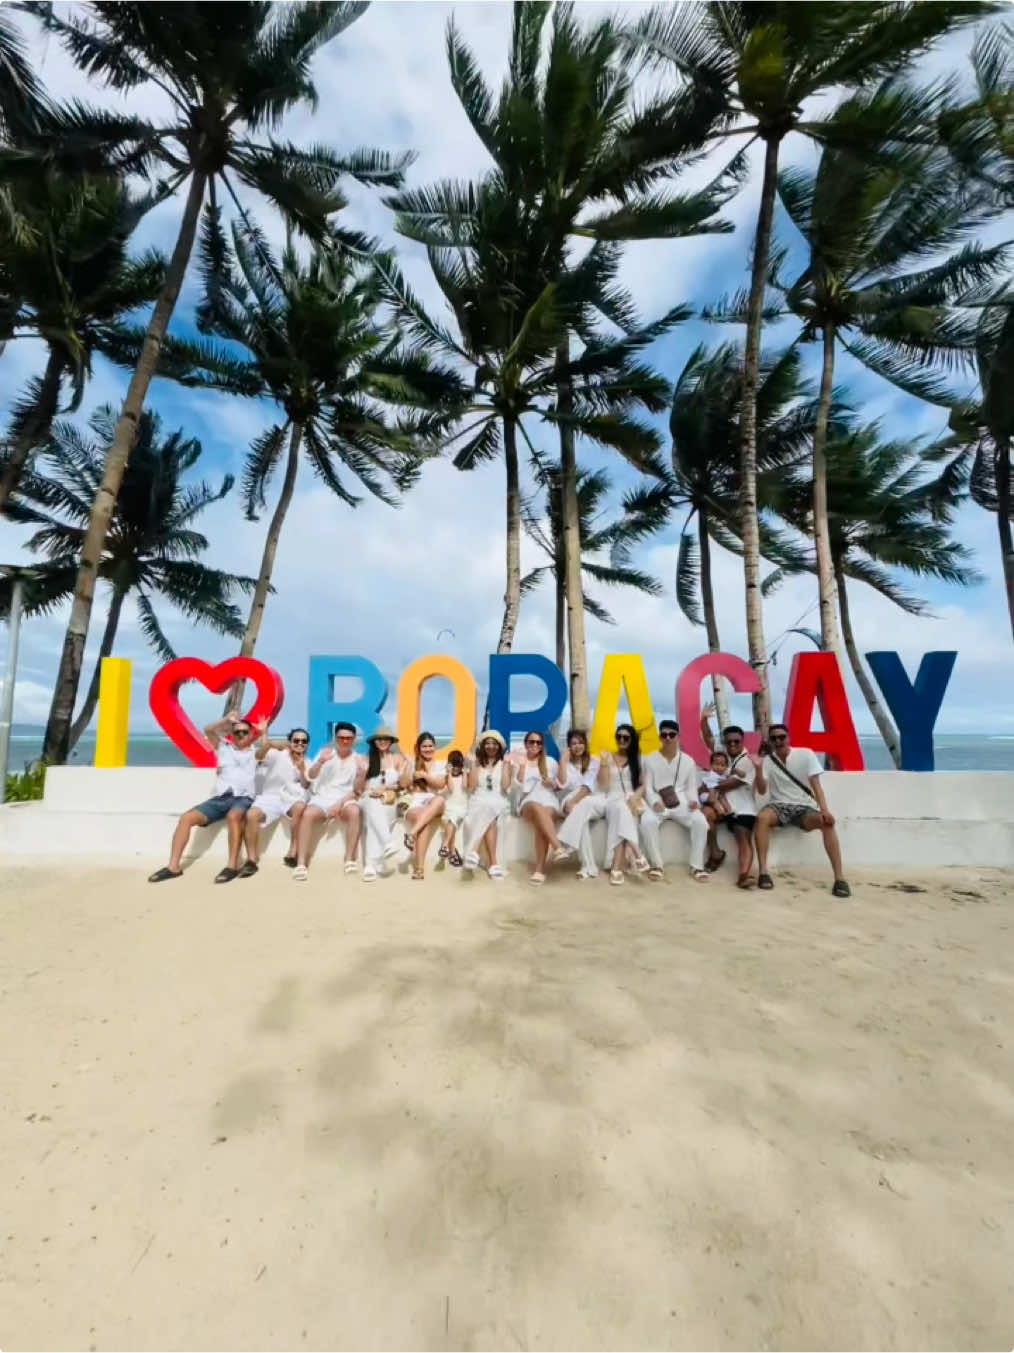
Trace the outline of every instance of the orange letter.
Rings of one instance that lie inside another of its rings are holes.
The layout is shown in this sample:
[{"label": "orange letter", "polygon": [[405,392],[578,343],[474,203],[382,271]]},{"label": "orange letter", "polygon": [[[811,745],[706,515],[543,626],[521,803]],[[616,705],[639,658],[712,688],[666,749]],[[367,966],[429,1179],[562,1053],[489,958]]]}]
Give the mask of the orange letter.
[{"label": "orange letter", "polygon": [[454,731],[450,743],[437,750],[443,752],[455,748],[466,754],[474,744],[477,730],[477,687],[474,677],[460,661],[448,655],[439,654],[421,657],[404,670],[399,682],[397,705],[397,726],[402,753],[410,757],[420,728],[421,692],[426,681],[439,676],[450,681],[454,689]]}]

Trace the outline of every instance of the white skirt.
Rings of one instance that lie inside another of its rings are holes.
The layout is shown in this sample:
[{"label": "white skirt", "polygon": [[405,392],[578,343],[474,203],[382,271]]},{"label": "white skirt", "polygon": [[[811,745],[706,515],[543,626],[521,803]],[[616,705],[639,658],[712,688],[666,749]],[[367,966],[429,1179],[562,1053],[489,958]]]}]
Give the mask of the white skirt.
[{"label": "white skirt", "polygon": [[535,804],[547,807],[556,815],[560,815],[561,809],[556,794],[539,781],[519,799],[518,808],[519,815],[528,804]]}]

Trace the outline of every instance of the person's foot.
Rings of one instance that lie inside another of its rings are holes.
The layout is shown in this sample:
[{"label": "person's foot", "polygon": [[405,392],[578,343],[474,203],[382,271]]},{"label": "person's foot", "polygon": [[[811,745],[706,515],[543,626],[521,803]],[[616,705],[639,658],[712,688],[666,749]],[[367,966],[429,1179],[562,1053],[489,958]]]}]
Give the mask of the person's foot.
[{"label": "person's foot", "polygon": [[531,873],[530,882],[533,886],[542,886],[545,882],[546,878],[545,874],[539,871]]},{"label": "person's foot", "polygon": [[710,882],[710,876],[705,869],[690,870],[692,880],[702,883]]},{"label": "person's foot", "polygon": [[239,870],[229,867],[224,867],[216,876],[214,882],[217,884],[224,884],[232,881],[238,876]]},{"label": "person's foot", "polygon": [[650,868],[647,875],[649,880],[654,881],[662,881],[664,877],[663,870],[656,868]]},{"label": "person's foot", "polygon": [[568,847],[562,844],[558,844],[552,851],[550,857],[550,863],[556,863],[561,862],[567,859],[572,852]]},{"label": "person's foot", "polygon": [[839,879],[835,881],[831,890],[833,896],[840,899],[851,898],[851,890],[849,884],[843,879]]},{"label": "person's foot", "polygon": [[366,882],[374,881],[378,878],[378,873],[376,869],[371,863],[365,866],[363,873],[363,880]]},{"label": "person's foot", "polygon": [[283,864],[289,868],[295,868],[297,864],[297,857],[294,855],[287,855],[283,857]]},{"label": "person's foot", "polygon": [[609,880],[611,885],[616,886],[622,886],[625,881],[624,871],[617,869],[610,870],[610,876]]},{"label": "person's foot", "polygon": [[451,850],[448,860],[451,867],[460,868],[463,866],[463,859],[457,850]]},{"label": "person's foot", "polygon": [[259,866],[257,862],[252,860],[247,860],[238,873],[238,877],[242,879],[249,878],[258,872]]},{"label": "person's foot", "polygon": [[399,846],[392,840],[384,847],[383,856],[386,859],[398,854],[399,850]]},{"label": "person's foot", "polygon": [[644,874],[650,872],[651,867],[649,861],[642,855],[636,857],[633,862],[632,867],[635,872],[639,874]]},{"label": "person's foot", "polygon": [[726,857],[726,852],[723,850],[716,850],[707,860],[705,866],[708,872],[715,872],[720,868]]},{"label": "person's foot", "polygon": [[359,868],[358,862],[354,860],[346,860],[344,866],[344,874],[349,875],[357,873]]},{"label": "person's foot", "polygon": [[505,876],[505,871],[500,865],[491,865],[488,870],[488,875],[491,879],[498,880],[502,880]]},{"label": "person's foot", "polygon": [[404,831],[403,844],[406,850],[412,850],[414,846],[414,834],[409,831]]},{"label": "person's foot", "polygon": [[307,881],[308,877],[308,869],[306,865],[297,865],[295,868],[292,876],[294,881],[303,882]]},{"label": "person's foot", "polygon": [[464,867],[468,869],[475,869],[479,867],[480,863],[478,853],[474,852],[468,852],[464,858]]},{"label": "person's foot", "polygon": [[751,890],[755,885],[755,881],[750,873],[743,873],[738,877],[736,886],[741,889],[746,890]]},{"label": "person's foot", "polygon": [[148,877],[148,881],[154,883],[182,877],[182,870],[173,871],[167,867],[163,867],[158,870]]},{"label": "person's foot", "polygon": [[763,872],[758,875],[757,883],[757,887],[762,890],[772,890],[774,886],[771,876],[767,872]]}]

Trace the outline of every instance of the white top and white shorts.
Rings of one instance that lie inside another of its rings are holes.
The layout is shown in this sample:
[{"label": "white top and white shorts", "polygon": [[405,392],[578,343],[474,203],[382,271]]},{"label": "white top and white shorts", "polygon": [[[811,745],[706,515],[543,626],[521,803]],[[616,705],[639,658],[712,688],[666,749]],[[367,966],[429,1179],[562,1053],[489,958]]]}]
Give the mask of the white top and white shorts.
[{"label": "white top and white shorts", "polygon": [[[559,816],[560,806],[556,793],[543,783],[538,760],[530,761],[526,759],[523,766],[523,775],[518,790],[517,810],[519,814],[528,803],[539,804],[549,808]],[[557,763],[552,757],[546,757],[546,778],[552,780],[557,779],[558,769]]]},{"label": "white top and white shorts", "polygon": [[[431,789],[425,790],[419,790],[413,786],[410,790],[409,809],[413,809],[423,807],[434,799],[440,791]],[[426,769],[428,774],[432,776],[446,775],[446,761],[433,759],[427,764]]]},{"label": "white top and white shorts", "polygon": [[324,763],[318,775],[311,782],[310,806],[319,808],[326,813],[342,800],[352,795],[356,777],[359,771],[362,759],[353,752],[343,758],[337,753]]},{"label": "white top and white shorts", "polygon": [[296,803],[305,801],[306,793],[302,784],[299,770],[293,762],[289,750],[270,748],[262,762],[265,772],[261,790],[251,806],[264,814],[264,826],[268,827],[283,816],[287,816]]}]

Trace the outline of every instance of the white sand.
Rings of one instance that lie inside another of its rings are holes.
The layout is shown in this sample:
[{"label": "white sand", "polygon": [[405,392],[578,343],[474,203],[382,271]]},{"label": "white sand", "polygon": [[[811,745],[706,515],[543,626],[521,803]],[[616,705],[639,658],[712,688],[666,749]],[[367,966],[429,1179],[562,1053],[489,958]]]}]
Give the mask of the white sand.
[{"label": "white sand", "polygon": [[301,888],[274,862],[255,879],[214,888],[210,861],[156,889],[137,871],[3,868],[0,886],[1,1087],[0,1348],[121,1349],[1014,1348],[1014,909],[1007,880],[996,872],[937,874],[911,895],[890,888],[895,875],[857,880],[853,903],[833,902],[825,878],[782,877],[775,893],[745,895],[726,885],[610,886],[552,879],[544,889],[435,875],[423,883],[346,881],[327,858]]}]

